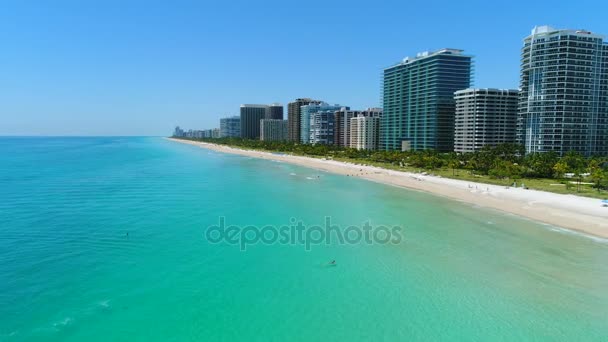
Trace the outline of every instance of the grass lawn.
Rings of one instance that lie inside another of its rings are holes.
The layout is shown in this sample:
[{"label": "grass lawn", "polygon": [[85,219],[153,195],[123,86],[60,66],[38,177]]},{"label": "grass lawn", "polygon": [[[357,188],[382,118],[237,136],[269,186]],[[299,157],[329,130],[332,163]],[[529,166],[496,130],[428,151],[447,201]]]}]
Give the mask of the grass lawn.
[{"label": "grass lawn", "polygon": [[[334,160],[380,167],[387,169],[412,172],[425,172],[447,178],[497,185],[508,186],[512,186],[514,179],[498,179],[492,178],[486,175],[471,174],[468,170],[457,169],[455,172],[451,169],[446,168],[431,170],[409,167],[403,167],[386,163],[375,162],[365,159],[333,158]],[[576,183],[577,179],[562,179],[530,178],[516,179],[518,187],[522,182],[530,189],[538,190],[562,194],[568,194],[603,199],[608,198],[608,192],[603,189],[600,193],[589,184],[581,184],[578,192],[576,184],[569,183],[572,182]],[[591,181],[583,179],[582,182],[589,182]],[[568,182],[571,186],[565,186]],[[561,184],[559,185],[551,185],[553,184]]]}]

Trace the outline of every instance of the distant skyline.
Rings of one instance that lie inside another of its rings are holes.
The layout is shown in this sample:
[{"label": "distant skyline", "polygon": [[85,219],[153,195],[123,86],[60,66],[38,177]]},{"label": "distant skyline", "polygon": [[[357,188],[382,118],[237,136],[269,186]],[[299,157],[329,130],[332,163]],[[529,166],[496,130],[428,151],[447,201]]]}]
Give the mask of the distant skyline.
[{"label": "distant skyline", "polygon": [[203,129],[219,127],[219,117],[239,115],[240,103],[286,104],[298,97],[308,97],[361,109],[380,106],[382,69],[418,52],[449,48],[461,49],[474,57],[474,87],[519,88],[520,56],[523,40],[534,26],[549,25],[558,28],[584,29],[608,36],[607,5],[604,1],[587,1],[584,6],[569,2],[540,1],[528,2],[518,0],[507,3],[428,1],[358,3],[350,1],[315,1],[296,3],[272,1],[250,2],[215,2],[178,1],[155,4],[145,1],[56,1],[52,2],[16,1],[3,3],[0,12],[0,39],[3,44],[0,60],[0,135],[169,135],[176,124],[184,128]]}]

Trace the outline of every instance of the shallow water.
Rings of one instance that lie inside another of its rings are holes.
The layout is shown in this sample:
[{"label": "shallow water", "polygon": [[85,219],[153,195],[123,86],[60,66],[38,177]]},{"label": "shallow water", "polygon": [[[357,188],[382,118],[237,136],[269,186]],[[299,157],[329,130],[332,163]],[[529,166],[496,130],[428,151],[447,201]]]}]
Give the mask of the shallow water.
[{"label": "shallow water", "polygon": [[[0,138],[0,341],[132,341],[233,340],[494,340],[601,341],[608,335],[608,244],[603,241],[509,215],[417,192],[390,187],[350,177],[339,176],[287,164],[218,153],[157,138]],[[302,244],[256,243],[243,250],[227,243],[213,244],[205,240],[205,228],[217,224],[221,216],[231,225],[285,225],[296,220],[308,225],[323,225],[326,216],[342,229],[370,221],[372,225],[401,226],[404,239],[398,244],[318,244],[307,250]],[[326,265],[336,259],[337,266]]]}]

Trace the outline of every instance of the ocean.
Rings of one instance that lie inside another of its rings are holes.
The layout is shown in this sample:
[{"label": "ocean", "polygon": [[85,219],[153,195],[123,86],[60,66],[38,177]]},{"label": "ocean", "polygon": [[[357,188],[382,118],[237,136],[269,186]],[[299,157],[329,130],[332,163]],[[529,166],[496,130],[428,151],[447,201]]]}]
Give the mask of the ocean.
[{"label": "ocean", "polygon": [[[0,137],[0,341],[309,341],[412,340],[429,341],[605,341],[608,337],[608,242],[514,216],[426,194],[282,163],[219,153],[154,137]],[[355,239],[363,225],[398,228],[399,238],[386,242],[382,234],[375,240]],[[277,229],[301,223],[313,232],[306,240],[276,239]],[[336,234],[352,231],[350,238],[318,241],[326,220],[330,220]],[[237,238],[229,241],[209,233],[223,222],[237,231]]]}]

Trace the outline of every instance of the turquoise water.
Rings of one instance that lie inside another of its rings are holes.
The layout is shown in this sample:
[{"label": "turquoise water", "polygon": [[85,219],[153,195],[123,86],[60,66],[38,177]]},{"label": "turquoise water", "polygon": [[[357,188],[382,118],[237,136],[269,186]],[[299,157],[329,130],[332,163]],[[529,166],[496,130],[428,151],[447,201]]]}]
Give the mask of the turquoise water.
[{"label": "turquoise water", "polygon": [[[608,244],[604,241],[578,235],[508,215],[420,193],[275,162],[221,154],[156,138],[0,138],[0,341],[82,341],[343,340],[605,341],[608,336]],[[211,244],[203,238],[206,227],[216,224],[223,215],[229,224],[247,225],[288,224],[291,217],[309,224],[322,224],[326,215],[343,227],[365,223],[403,226],[403,242],[398,244],[317,245],[307,252],[302,245],[260,244],[249,246],[245,252],[230,244]],[[326,266],[329,260],[337,260],[337,267]]]}]

